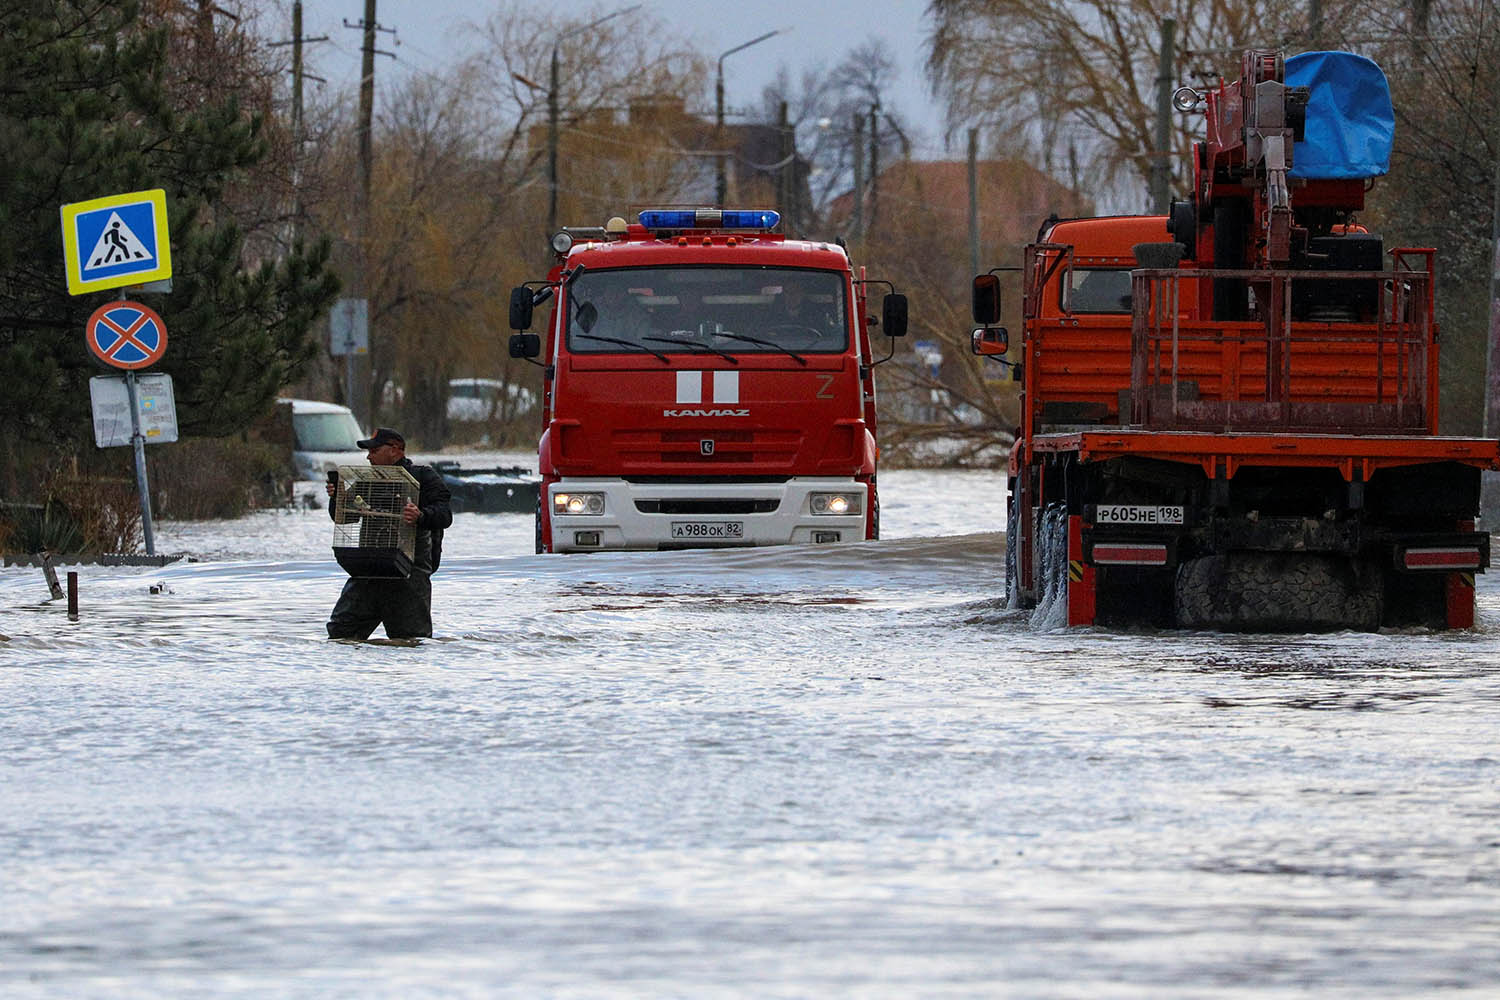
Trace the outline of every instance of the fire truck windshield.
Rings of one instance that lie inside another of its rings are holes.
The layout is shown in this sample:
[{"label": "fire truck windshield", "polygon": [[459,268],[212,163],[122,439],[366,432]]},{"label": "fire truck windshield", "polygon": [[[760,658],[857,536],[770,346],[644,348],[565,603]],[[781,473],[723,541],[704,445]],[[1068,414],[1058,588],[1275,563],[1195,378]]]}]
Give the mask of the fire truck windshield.
[{"label": "fire truck windshield", "polygon": [[836,272],[805,269],[734,267],[685,267],[671,268],[588,269],[568,288],[568,350],[577,353],[617,353],[623,350],[673,351],[672,342],[681,342],[683,351],[693,353],[782,354],[801,361],[801,354],[843,353],[849,342],[850,326],[844,276]]}]

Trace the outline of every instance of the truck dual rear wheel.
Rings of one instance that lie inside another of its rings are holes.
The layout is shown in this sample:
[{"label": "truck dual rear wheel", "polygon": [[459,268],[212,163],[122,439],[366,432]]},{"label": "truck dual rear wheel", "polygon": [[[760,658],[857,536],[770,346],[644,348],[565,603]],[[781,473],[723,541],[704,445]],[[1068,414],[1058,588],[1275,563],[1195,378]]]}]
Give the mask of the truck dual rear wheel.
[{"label": "truck dual rear wheel", "polygon": [[1180,566],[1175,585],[1175,614],[1178,627],[1244,631],[1377,631],[1381,621],[1383,590],[1380,573],[1373,565],[1334,555],[1305,553],[1234,552],[1190,560]]}]

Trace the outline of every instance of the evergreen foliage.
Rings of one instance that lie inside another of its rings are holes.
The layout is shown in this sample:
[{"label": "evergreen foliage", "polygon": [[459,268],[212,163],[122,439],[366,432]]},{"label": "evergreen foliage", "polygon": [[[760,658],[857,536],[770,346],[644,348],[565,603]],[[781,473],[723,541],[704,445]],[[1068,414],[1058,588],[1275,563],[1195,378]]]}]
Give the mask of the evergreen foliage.
[{"label": "evergreen foliage", "polygon": [[59,208],[66,203],[157,187],[166,189],[172,246],[173,290],[170,294],[131,293],[160,313],[168,329],[168,350],[156,370],[173,376],[181,434],[215,436],[236,432],[265,411],[275,394],[314,354],[309,329],[337,295],[338,281],[328,268],[329,246],[296,246],[280,260],[252,260],[226,197],[266,153],[261,114],[243,108],[229,72],[215,91],[176,94],[167,76],[173,25],[148,23],[135,0],[5,0],[0,10],[0,201],[0,371],[6,372],[6,404],[0,408],[0,435],[67,451],[93,449],[87,378],[102,372],[84,343],[85,320],[112,292],[69,297],[65,286]]}]

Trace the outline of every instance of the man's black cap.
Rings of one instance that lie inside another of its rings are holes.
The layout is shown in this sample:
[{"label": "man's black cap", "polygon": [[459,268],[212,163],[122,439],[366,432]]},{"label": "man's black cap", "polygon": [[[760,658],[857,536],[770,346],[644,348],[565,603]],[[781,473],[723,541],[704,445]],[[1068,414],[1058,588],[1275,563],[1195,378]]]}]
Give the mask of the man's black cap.
[{"label": "man's black cap", "polygon": [[371,438],[358,441],[357,446],[362,449],[368,450],[383,445],[391,443],[400,445],[404,451],[405,443],[404,436],[394,429],[382,427],[377,429]]}]

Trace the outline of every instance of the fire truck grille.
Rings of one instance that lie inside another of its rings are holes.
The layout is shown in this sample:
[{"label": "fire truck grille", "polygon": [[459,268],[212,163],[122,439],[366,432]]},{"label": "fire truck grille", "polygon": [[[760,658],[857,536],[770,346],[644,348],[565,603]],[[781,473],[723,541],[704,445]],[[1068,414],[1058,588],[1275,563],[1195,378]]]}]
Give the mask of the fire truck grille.
[{"label": "fire truck grille", "polygon": [[725,499],[638,499],[634,502],[637,510],[643,513],[678,514],[688,515],[773,513],[779,508],[779,500],[775,498],[749,499],[730,498]]},{"label": "fire truck grille", "polygon": [[664,430],[632,430],[615,432],[614,441],[620,458],[626,462],[671,465],[711,465],[754,464],[766,467],[789,465],[794,459],[802,442],[802,433],[794,430],[756,430],[715,428],[675,429]]}]

